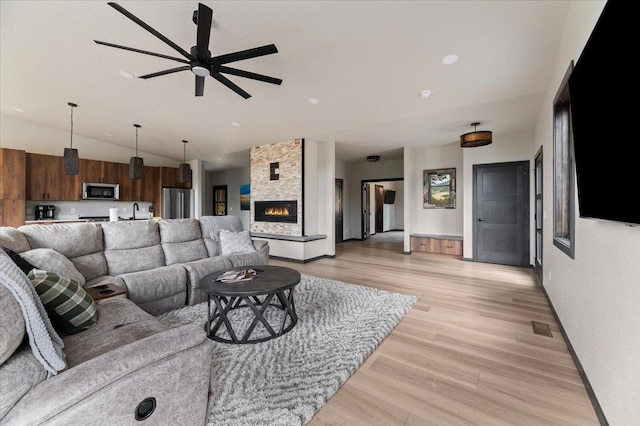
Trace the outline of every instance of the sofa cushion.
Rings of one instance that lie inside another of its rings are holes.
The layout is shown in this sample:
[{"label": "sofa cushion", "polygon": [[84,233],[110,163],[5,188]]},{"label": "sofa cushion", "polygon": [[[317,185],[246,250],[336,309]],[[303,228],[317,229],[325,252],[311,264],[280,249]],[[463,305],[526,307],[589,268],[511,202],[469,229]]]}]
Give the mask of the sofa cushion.
[{"label": "sofa cushion", "polygon": [[164,253],[160,244],[160,236],[158,224],[154,221],[125,221],[121,222],[102,223],[104,238],[105,256],[108,268],[108,275],[114,276],[141,271],[145,271],[165,266]]},{"label": "sofa cushion", "polygon": [[9,258],[27,275],[35,266],[33,265],[26,259],[19,254],[7,247],[1,246],[0,247]]},{"label": "sofa cushion", "polygon": [[226,255],[246,253],[251,253],[255,251],[249,231],[234,232],[226,230],[220,230],[219,234],[221,251],[221,255]]},{"label": "sofa cushion", "polygon": [[203,216],[199,219],[203,238],[210,258],[220,254],[219,237],[219,233],[220,229],[224,229],[236,232],[242,231],[243,227],[241,219],[236,216]]},{"label": "sofa cushion", "polygon": [[176,309],[185,305],[187,298],[187,274],[184,268],[180,265],[169,265],[171,266],[162,267],[151,270],[135,272],[120,275],[126,286],[128,298],[152,314],[161,313],[154,310],[145,309],[145,304],[170,297],[172,301],[177,302],[176,306],[171,306],[172,309]]},{"label": "sofa cushion", "polygon": [[20,345],[25,335],[25,324],[23,314],[20,306],[11,293],[2,285],[0,285],[0,330],[3,330],[0,334],[0,365],[2,365],[15,351]]},{"label": "sofa cushion", "polygon": [[33,269],[28,276],[35,288],[52,322],[56,328],[67,334],[75,334],[90,328],[96,324],[97,317],[94,300],[75,281],[52,272],[45,271],[37,269]]},{"label": "sofa cushion", "polygon": [[0,246],[6,247],[18,253],[32,249],[26,237],[22,232],[15,228],[11,227],[0,227]]},{"label": "sofa cushion", "polygon": [[231,260],[224,256],[216,256],[182,264],[188,273],[189,285],[188,304],[192,305],[206,300],[206,294],[197,289],[201,279],[210,274],[227,270],[233,266]]},{"label": "sofa cushion", "polygon": [[196,219],[170,219],[160,221],[159,224],[161,242],[165,257],[165,261],[167,265],[189,262],[209,257],[203,238],[200,227],[200,222]]},{"label": "sofa cushion", "polygon": [[123,298],[109,298],[95,301],[99,319],[95,327],[82,333],[64,337],[65,351],[66,360],[70,368],[120,347],[139,340],[167,329],[167,327],[158,321],[151,315],[138,307],[130,300]]},{"label": "sofa cushion", "polygon": [[60,253],[52,249],[42,248],[38,248],[23,252],[21,256],[26,260],[32,264],[38,269],[54,272],[61,276],[74,280],[79,286],[84,287],[86,281],[84,276],[77,270],[72,262]]},{"label": "sofa cushion", "polygon": [[23,225],[18,228],[26,237],[31,248],[52,248],[70,259],[80,256],[97,252],[102,251],[103,247],[102,231],[99,224],[91,223],[74,223],[62,224],[59,223],[50,225]]},{"label": "sofa cushion", "polygon": [[47,371],[33,354],[29,344],[24,344],[18,348],[14,354],[4,363],[0,369],[0,390],[2,394],[0,398],[0,422],[18,402],[26,394],[40,383],[46,380],[48,375]]},{"label": "sofa cushion", "polygon": [[86,281],[90,281],[98,277],[106,275],[108,271],[107,261],[103,251],[97,252],[80,256],[70,259],[78,271],[84,276]]},{"label": "sofa cushion", "polygon": [[260,252],[255,251],[251,253],[236,254],[228,255],[224,255],[220,256],[230,261],[233,267],[249,266],[254,265],[266,265],[268,262],[268,257]]}]

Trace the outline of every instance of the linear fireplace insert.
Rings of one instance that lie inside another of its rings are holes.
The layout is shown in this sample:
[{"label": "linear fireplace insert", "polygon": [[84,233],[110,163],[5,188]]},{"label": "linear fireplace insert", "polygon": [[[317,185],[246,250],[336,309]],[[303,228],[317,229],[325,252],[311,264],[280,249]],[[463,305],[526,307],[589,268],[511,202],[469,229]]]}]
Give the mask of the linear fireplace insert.
[{"label": "linear fireplace insert", "polygon": [[255,221],[270,222],[297,223],[297,200],[288,200],[284,201],[254,201],[254,217]]}]

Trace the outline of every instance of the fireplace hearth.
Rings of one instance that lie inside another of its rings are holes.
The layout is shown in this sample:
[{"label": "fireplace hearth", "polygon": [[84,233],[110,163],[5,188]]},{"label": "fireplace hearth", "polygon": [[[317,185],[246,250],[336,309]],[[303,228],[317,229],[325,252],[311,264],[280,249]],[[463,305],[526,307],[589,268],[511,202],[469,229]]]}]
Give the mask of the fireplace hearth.
[{"label": "fireplace hearth", "polygon": [[297,223],[297,201],[295,200],[279,201],[276,200],[272,201],[254,201],[254,218],[256,222],[272,222],[293,223]]}]

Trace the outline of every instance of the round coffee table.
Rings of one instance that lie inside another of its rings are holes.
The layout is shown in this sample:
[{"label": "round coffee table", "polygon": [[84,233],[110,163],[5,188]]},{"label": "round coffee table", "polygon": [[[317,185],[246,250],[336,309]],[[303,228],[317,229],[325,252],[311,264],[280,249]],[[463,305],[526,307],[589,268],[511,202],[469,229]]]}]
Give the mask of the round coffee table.
[{"label": "round coffee table", "polygon": [[[240,344],[263,342],[285,334],[294,327],[298,319],[295,309],[293,294],[295,286],[300,282],[301,276],[298,271],[286,267],[266,265],[258,265],[233,268],[228,270],[254,269],[258,275],[251,280],[232,283],[224,283],[215,281],[224,271],[219,271],[208,275],[201,279],[198,289],[207,293],[208,297],[208,316],[205,330],[209,338],[220,342]],[[243,308],[249,309],[253,314],[251,322],[240,338],[234,327],[234,320],[229,315],[232,311]],[[265,313],[269,307],[276,308],[282,311],[281,317],[275,322],[270,314],[271,322],[266,318]],[[250,338],[258,323],[262,324],[269,335],[254,338]],[[223,324],[230,338],[219,335]]]}]

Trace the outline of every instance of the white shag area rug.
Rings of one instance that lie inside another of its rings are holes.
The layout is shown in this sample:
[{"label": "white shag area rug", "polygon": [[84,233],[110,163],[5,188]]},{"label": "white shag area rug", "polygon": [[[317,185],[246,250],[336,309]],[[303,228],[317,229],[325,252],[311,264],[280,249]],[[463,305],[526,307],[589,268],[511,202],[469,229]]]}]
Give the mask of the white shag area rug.
[{"label": "white shag area rug", "polygon": [[[298,322],[288,333],[265,342],[253,344],[231,344],[212,341],[213,349],[208,421],[208,425],[270,425],[303,425],[308,423],[314,415],[367,358],[417,301],[416,297],[383,291],[368,287],[310,276],[303,274],[300,284],[294,288],[294,297]],[[207,302],[159,315],[158,320],[172,327],[191,322],[204,327],[207,317]],[[253,317],[248,308],[234,310],[234,324],[248,324]],[[266,314],[282,315],[282,311],[274,308]],[[257,326],[252,337],[261,335]]]}]

